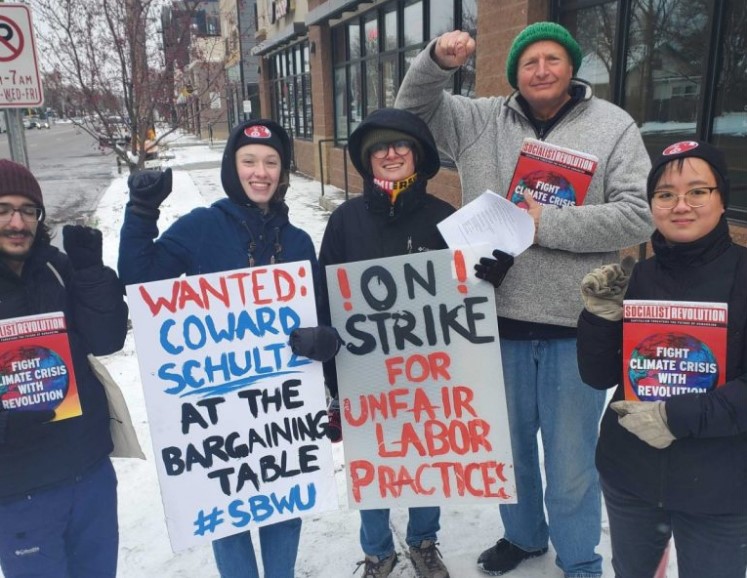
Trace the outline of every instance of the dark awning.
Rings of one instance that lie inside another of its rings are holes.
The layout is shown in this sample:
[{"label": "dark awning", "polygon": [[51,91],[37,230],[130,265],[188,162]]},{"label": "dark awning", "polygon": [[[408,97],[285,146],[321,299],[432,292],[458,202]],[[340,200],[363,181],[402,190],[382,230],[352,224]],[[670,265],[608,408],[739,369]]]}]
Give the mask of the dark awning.
[{"label": "dark awning", "polygon": [[307,33],[307,26],[302,22],[294,22],[287,26],[275,35],[258,44],[252,48],[251,53],[253,56],[262,55],[289,43]]},{"label": "dark awning", "polygon": [[339,17],[345,11],[354,10],[358,5],[363,4],[371,3],[371,0],[366,1],[356,0],[327,0],[326,2],[308,12],[306,16],[305,22],[307,26],[318,24],[323,21]]}]

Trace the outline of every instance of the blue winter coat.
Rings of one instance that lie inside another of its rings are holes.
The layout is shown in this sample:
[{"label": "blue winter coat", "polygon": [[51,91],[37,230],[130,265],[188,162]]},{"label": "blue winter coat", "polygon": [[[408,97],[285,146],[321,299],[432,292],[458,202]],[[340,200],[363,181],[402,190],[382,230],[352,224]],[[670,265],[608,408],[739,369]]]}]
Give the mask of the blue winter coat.
[{"label": "blue winter coat", "polygon": [[221,199],[209,207],[197,208],[177,220],[155,242],[158,232],[156,221],[136,214],[127,207],[120,239],[119,274],[125,285],[178,277],[182,274],[195,275],[238,269],[250,266],[250,252],[256,266],[274,263],[311,260],[315,281],[318,281],[318,266],[313,243],[307,233],[289,223],[286,204],[273,204],[270,212],[266,214],[252,204],[240,205],[229,199]]}]

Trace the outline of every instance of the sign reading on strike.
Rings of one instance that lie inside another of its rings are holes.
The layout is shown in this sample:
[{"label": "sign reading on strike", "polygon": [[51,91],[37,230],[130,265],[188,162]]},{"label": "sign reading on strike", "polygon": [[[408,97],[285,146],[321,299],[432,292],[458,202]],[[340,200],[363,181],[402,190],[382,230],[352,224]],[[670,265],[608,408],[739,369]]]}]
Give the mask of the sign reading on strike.
[{"label": "sign reading on strike", "polygon": [[42,105],[44,101],[32,26],[30,7],[19,4],[0,4],[0,108],[12,108],[33,107]]},{"label": "sign reading on strike", "polygon": [[476,257],[467,248],[427,252],[326,267],[332,320],[346,345],[335,358],[339,384],[349,507],[356,509],[439,506],[451,503],[517,502],[493,286],[470,275]]}]

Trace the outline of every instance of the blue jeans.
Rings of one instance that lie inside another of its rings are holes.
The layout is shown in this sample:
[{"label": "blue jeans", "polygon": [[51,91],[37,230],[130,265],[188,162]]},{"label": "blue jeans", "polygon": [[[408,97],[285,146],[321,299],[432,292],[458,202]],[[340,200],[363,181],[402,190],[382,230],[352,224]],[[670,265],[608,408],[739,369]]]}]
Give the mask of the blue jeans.
[{"label": "blue jeans", "polygon": [[0,504],[0,567],[6,578],[33,576],[37,578],[114,578],[116,574],[118,550],[117,479],[110,459],[106,458],[70,482],[35,492],[14,501]]},{"label": "blue jeans", "polygon": [[[582,382],[578,372],[575,339],[528,340],[524,341],[500,339],[518,503],[499,507],[507,540],[523,550],[536,551],[547,547],[550,538],[557,554],[556,562],[567,578],[598,577],[602,572],[602,558],[595,551],[601,536],[601,494],[594,459],[599,423],[606,399],[605,391],[596,391]],[[544,501],[547,511],[547,520],[543,506],[543,491],[537,435],[538,430],[542,436],[546,483]]]},{"label": "blue jeans", "polygon": [[612,564],[616,578],[650,578],[654,573],[671,536],[674,537],[678,563],[679,578],[744,578],[747,570],[747,514],[737,512],[727,515],[692,514],[663,509],[603,482],[602,483],[609,522],[612,547]]},{"label": "blue jeans", "polygon": [[[299,517],[274,524],[260,527],[258,531],[265,578],[293,578],[300,536],[302,522]],[[247,531],[213,541],[213,551],[221,578],[260,578],[259,572],[250,532]]]},{"label": "blue jeans", "polygon": [[[367,556],[377,556],[381,559],[391,556],[395,551],[392,533],[389,523],[390,509],[360,510],[361,521],[360,536],[361,547]],[[436,507],[413,507],[409,510],[409,518],[407,527],[406,542],[409,546],[419,547],[422,541],[427,540],[435,541],[439,530],[440,508]]]}]

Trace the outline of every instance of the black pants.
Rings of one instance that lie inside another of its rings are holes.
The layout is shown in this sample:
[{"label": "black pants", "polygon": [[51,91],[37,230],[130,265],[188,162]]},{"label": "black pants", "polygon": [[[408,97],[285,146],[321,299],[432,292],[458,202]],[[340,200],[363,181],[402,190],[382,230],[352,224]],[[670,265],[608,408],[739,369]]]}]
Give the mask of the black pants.
[{"label": "black pants", "polygon": [[652,578],[669,540],[673,535],[677,558],[679,578],[745,578],[747,571],[747,513],[738,513],[723,515],[695,514],[662,509],[633,495],[612,487],[602,479],[602,487],[609,521],[612,549],[612,564],[616,578]]}]

